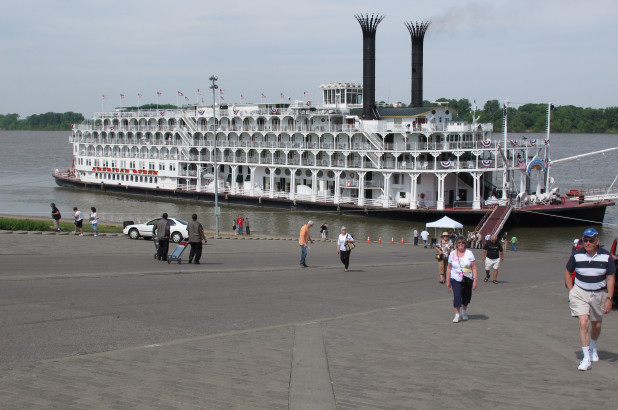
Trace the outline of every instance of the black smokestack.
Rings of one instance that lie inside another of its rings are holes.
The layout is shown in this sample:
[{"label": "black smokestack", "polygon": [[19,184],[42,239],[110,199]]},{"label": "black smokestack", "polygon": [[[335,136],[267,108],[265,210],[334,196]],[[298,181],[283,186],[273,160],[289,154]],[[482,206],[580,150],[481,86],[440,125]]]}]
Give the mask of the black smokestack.
[{"label": "black smokestack", "polygon": [[429,22],[418,22],[414,23],[410,22],[404,22],[411,36],[412,44],[411,58],[412,62],[411,87],[411,107],[421,107],[423,102],[423,42],[426,31],[431,23]]},{"label": "black smokestack", "polygon": [[374,120],[379,118],[375,104],[375,42],[377,26],[383,19],[384,15],[354,15],[360,25],[363,32],[363,119],[367,119]]}]

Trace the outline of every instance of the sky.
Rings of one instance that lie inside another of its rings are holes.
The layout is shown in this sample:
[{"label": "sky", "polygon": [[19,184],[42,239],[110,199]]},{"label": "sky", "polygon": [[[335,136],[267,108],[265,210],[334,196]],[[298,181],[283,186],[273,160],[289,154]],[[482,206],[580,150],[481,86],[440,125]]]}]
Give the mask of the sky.
[{"label": "sky", "polygon": [[280,102],[281,93],[288,99],[321,102],[320,85],[332,82],[362,82],[362,33],[354,14],[381,14],[385,17],[376,30],[376,100],[410,103],[411,41],[403,22],[432,21],[424,41],[424,100],[442,98],[466,98],[482,106],[488,99],[509,100],[511,107],[526,103],[547,103],[597,108],[618,106],[618,2],[614,0],[444,0],[432,2],[412,0],[315,0],[307,1],[241,0],[231,1],[191,0],[3,0],[0,6],[0,114],[17,113],[22,117],[37,113],[74,111],[91,117],[94,112],[138,104],[138,93],[142,93],[141,104],[157,102],[156,92],[162,92],[159,103],[176,104],[179,90],[193,103],[198,100],[197,89],[203,89],[205,104],[213,104],[208,78],[216,74],[225,103],[244,102]]}]

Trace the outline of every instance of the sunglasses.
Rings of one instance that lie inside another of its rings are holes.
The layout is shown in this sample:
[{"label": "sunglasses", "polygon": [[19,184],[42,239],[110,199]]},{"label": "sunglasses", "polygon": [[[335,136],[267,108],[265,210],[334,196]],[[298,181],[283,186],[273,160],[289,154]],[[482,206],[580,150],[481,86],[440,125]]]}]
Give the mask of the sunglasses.
[{"label": "sunglasses", "polygon": [[584,238],[582,239],[583,243],[594,243],[596,242],[596,238]]}]

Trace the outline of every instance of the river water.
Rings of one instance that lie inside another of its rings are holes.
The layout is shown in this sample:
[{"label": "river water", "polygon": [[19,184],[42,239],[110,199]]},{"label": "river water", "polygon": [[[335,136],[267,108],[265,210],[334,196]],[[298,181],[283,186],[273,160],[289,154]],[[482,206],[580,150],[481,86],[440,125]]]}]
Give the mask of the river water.
[{"label": "river water", "polygon": [[[95,205],[102,221],[119,222],[130,220],[142,222],[166,212],[171,216],[176,216],[188,220],[195,211],[205,227],[213,228],[215,224],[213,204],[186,200],[146,200],[137,196],[90,192],[58,187],[52,176],[54,169],[68,169],[72,162],[72,147],[68,140],[70,132],[42,131],[0,131],[0,190],[0,214],[31,216],[50,216],[49,202],[55,202],[63,215],[64,219],[69,218],[73,206],[77,206],[85,213]],[[381,236],[383,241],[410,241],[413,227],[423,228],[420,223],[368,217],[330,214],[319,212],[297,212],[221,204],[222,212],[220,219],[221,231],[231,231],[233,219],[240,214],[250,218],[252,232],[265,234],[296,236],[301,226],[309,219],[315,220],[317,226],[313,230],[313,237],[319,237],[319,224],[328,220],[332,236],[337,235],[340,225],[345,225],[356,238],[364,240],[369,236],[375,241]],[[597,155],[554,165],[551,172],[562,192],[574,189],[610,186],[618,171],[618,150],[604,155]],[[550,228],[534,228],[508,227],[509,233],[518,236],[521,250],[535,250],[568,251],[572,239],[580,235],[585,227],[565,219],[562,226]],[[557,159],[618,146],[618,135],[592,134],[553,134],[551,138],[551,158]],[[614,237],[618,237],[618,206],[607,207],[604,225],[597,228],[601,234],[603,244],[609,246]],[[544,135],[511,133],[508,138],[519,139],[525,136],[543,141]],[[466,226],[466,231],[474,228]]]}]

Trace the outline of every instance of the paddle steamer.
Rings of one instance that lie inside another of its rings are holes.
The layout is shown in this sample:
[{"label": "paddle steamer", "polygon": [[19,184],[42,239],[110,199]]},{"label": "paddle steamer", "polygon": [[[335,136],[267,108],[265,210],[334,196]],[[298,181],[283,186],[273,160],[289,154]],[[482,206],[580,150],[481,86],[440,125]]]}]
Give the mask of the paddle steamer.
[{"label": "paddle steamer", "polygon": [[217,190],[219,202],[307,210],[311,209],[427,221],[446,214],[464,223],[475,224],[496,204],[508,205],[510,217],[523,224],[561,224],[562,220],[545,216],[551,214],[602,222],[606,207],[614,202],[600,200],[593,203],[564,200],[551,185],[548,173],[549,140],[508,140],[506,132],[498,138],[492,135],[492,124],[479,123],[475,114],[471,123],[459,118],[457,112],[448,106],[422,107],[422,42],[428,23],[406,23],[412,39],[412,103],[408,106],[375,106],[375,32],[381,16],[357,16],[363,32],[363,84],[337,82],[320,85],[320,102],[301,100],[275,104],[259,103],[192,105],[176,109],[137,109],[95,113],[93,118],[74,125],[69,140],[73,150],[73,166],[67,171],[56,170],[54,177],[58,185],[104,191],[212,201]]}]

